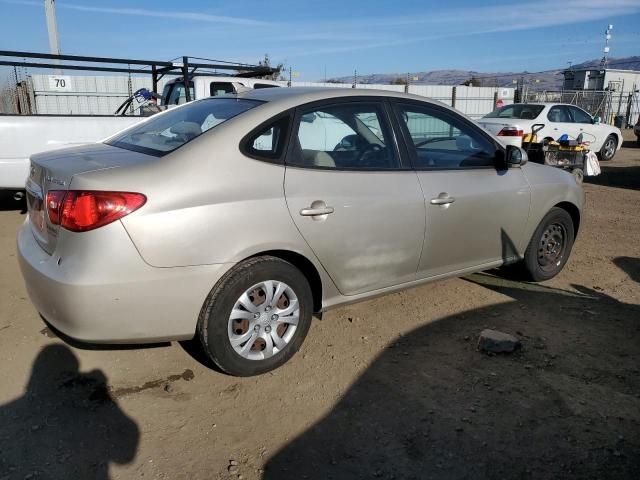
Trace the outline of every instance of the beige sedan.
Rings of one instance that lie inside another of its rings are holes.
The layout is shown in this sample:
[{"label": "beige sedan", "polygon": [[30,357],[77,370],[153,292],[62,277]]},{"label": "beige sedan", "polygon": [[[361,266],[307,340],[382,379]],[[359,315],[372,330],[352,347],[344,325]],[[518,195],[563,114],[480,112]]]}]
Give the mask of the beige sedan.
[{"label": "beige sedan", "polygon": [[532,281],[553,278],[565,265],[579,227],[584,195],[571,174],[553,168],[529,163],[520,147],[505,147],[463,115],[442,104],[416,96],[368,90],[282,88],[260,90],[200,100],[151,117],[101,143],[34,155],[27,186],[29,217],[18,234],[19,259],[29,294],[38,311],[55,329],[84,342],[137,343],[198,337],[208,355],[223,370],[234,375],[256,375],[279,367],[299,349],[311,325],[312,315],[336,306],[428,282],[514,263]]}]

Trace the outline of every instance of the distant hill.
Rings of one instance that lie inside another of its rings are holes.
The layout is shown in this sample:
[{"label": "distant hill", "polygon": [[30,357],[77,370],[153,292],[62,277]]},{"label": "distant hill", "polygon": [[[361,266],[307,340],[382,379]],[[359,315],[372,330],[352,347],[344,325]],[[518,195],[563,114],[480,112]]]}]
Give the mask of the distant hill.
[{"label": "distant hill", "polygon": [[[443,85],[460,85],[473,79],[482,86],[514,86],[517,79],[524,78],[525,82],[537,90],[554,90],[562,88],[563,78],[562,72],[565,68],[554,70],[537,73],[533,72],[481,72],[469,70],[439,70],[410,73],[411,83],[418,84]],[[383,84],[389,84],[399,79],[406,80],[406,73],[380,73],[358,76],[358,83]],[[614,58],[609,58],[609,68],[632,70],[640,70],[640,56],[630,56],[632,57]],[[600,59],[593,59],[573,66],[574,69],[586,68],[600,65]],[[329,82],[348,83],[353,83],[353,76],[344,76],[328,80]]]}]

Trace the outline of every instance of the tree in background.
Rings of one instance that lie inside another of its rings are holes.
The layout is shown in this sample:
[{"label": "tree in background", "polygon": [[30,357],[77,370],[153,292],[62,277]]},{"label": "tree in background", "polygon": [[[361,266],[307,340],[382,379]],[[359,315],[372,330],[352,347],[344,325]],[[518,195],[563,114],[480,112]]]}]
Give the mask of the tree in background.
[{"label": "tree in background", "polygon": [[277,70],[273,74],[262,77],[263,79],[272,80],[288,80],[284,77],[283,73],[285,69],[285,65],[281,62],[274,66],[271,63],[271,59],[268,53],[265,53],[263,59],[259,60],[258,65],[265,67],[274,68]]},{"label": "tree in background", "polygon": [[478,87],[482,86],[482,81],[481,79],[474,76],[471,77],[471,78],[461,83],[461,85],[465,86],[469,86]]},{"label": "tree in background", "polygon": [[402,77],[397,77],[391,81],[390,82],[391,85],[406,85],[407,83],[406,79]]}]

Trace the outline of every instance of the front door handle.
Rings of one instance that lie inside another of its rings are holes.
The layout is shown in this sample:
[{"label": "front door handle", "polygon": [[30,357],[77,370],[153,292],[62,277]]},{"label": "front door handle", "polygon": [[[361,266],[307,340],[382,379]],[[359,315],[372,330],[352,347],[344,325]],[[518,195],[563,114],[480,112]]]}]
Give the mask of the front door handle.
[{"label": "front door handle", "polygon": [[438,197],[430,199],[430,203],[433,205],[447,205],[452,203],[455,202],[455,198],[450,196],[447,194],[443,192]]},{"label": "front door handle", "polygon": [[302,216],[317,216],[326,215],[334,213],[334,208],[326,205],[324,201],[313,201],[310,207],[301,209],[299,213]]}]

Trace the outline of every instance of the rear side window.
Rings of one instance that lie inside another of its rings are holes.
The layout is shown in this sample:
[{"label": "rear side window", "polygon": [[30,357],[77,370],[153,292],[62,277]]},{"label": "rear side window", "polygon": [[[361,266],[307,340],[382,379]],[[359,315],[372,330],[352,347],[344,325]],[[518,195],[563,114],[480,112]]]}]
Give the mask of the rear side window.
[{"label": "rear side window", "polygon": [[486,115],[484,118],[499,118],[522,119],[522,120],[529,119],[536,119],[545,107],[542,105],[518,104],[514,104],[512,105],[508,105],[498,109]]},{"label": "rear side window", "polygon": [[210,82],[210,96],[218,96],[226,94],[235,92],[233,84],[229,82]]},{"label": "rear side window", "polygon": [[[175,83],[171,85],[167,95],[165,95],[166,101],[163,103],[166,105],[180,105],[186,103],[186,91],[184,83]],[[190,98],[193,99],[194,97],[194,87],[193,82],[189,82],[189,88]]]},{"label": "rear side window", "polygon": [[273,161],[281,158],[284,150],[289,127],[291,120],[289,115],[287,115],[260,127],[249,135],[243,142],[242,147],[243,152],[249,156],[260,160]]},{"label": "rear side window", "polygon": [[557,105],[552,107],[551,107],[547,115],[548,120],[554,122],[567,123],[571,123],[572,121],[571,117],[568,110],[565,106]]},{"label": "rear side window", "polygon": [[261,104],[262,102],[254,100],[230,98],[210,98],[193,102],[154,117],[138,125],[132,127],[112,138],[106,143],[117,147],[157,156],[162,156],[176,149],[225,121]]}]

